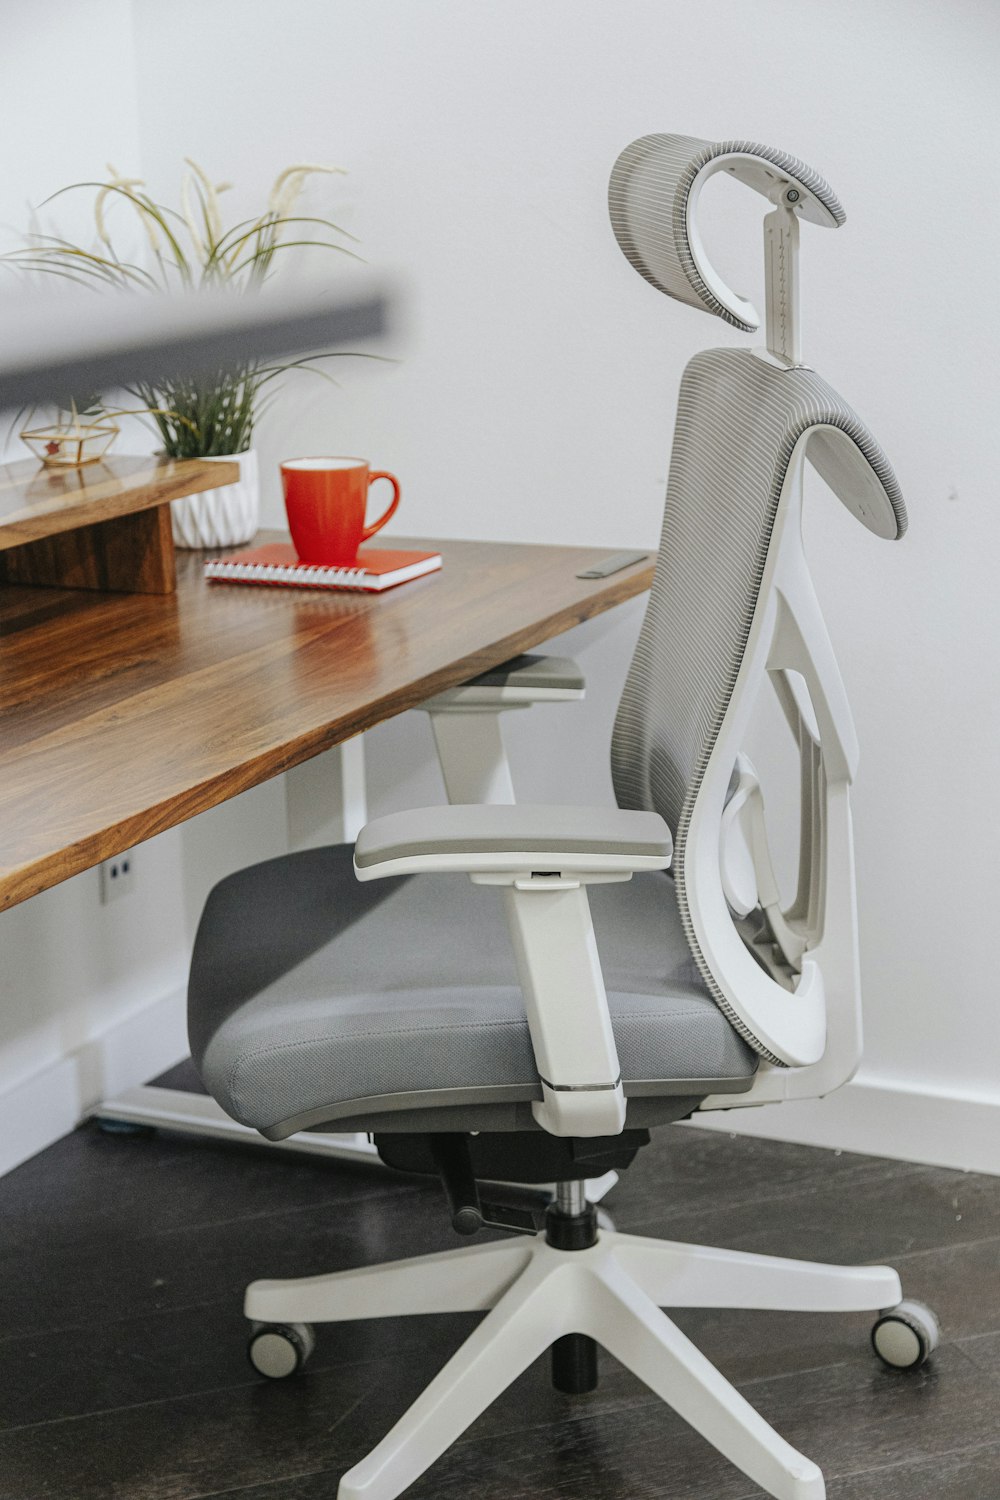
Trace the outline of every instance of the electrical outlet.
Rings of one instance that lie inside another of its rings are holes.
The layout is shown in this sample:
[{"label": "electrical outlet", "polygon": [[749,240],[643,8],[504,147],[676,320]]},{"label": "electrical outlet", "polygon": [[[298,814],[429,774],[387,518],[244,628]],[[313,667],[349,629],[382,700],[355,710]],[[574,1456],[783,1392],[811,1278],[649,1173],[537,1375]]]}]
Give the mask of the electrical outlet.
[{"label": "electrical outlet", "polygon": [[100,895],[101,903],[106,905],[127,895],[135,889],[135,850],[128,850],[103,862],[100,867]]}]

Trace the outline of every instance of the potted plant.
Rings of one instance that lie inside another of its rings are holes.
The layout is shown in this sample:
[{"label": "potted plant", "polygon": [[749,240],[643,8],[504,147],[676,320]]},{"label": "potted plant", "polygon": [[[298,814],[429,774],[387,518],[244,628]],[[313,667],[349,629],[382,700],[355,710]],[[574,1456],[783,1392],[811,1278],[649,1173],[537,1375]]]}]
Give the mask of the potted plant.
[{"label": "potted plant", "polygon": [[[178,209],[153,201],[142,179],[125,177],[109,164],[109,181],[75,183],[53,195],[82,190],[93,190],[97,246],[91,250],[54,235],[32,232],[26,245],[1,257],[27,271],[55,274],[90,285],[153,290],[226,286],[238,294],[254,293],[272,273],[279,253],[306,245],[352,255],[341,239],[354,239],[327,218],[294,213],[305,179],[314,174],[341,173],[343,168],[313,164],[289,165],[276,179],[262,213],[224,227],[219,197],[231,184],[213,184],[199,164],[187,157]],[[236,460],[240,469],[240,482],[176,501],[171,508],[175,543],[189,548],[231,545],[248,541],[257,529],[259,510],[257,455],[252,446],[254,427],[271,384],[292,369],[304,369],[329,378],[316,364],[333,354],[314,354],[285,362],[249,362],[201,380],[170,379],[126,388],[156,425],[166,457]],[[126,201],[138,216],[147,243],[143,263],[120,256],[107,221],[112,202]]]}]

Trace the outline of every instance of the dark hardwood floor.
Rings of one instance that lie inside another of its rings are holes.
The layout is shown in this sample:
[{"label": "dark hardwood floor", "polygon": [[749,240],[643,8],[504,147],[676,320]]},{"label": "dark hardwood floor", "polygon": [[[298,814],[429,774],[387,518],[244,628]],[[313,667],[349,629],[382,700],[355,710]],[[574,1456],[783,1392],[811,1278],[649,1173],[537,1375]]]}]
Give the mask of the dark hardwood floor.
[{"label": "dark hardwood floor", "polygon": [[[262,1383],[246,1363],[241,1290],[254,1276],[297,1276],[456,1245],[436,1187],[382,1171],[160,1135],[111,1136],[87,1125],[0,1181],[0,1497],[17,1500],[333,1500],[340,1475],[377,1441],[475,1323],[474,1315],[392,1320],[319,1328],[317,1349],[303,1375],[285,1382]],[[913,1376],[887,1372],[869,1351],[869,1316],[685,1312],[676,1319],[770,1422],[824,1468],[831,1500],[1000,1500],[1000,1179],[675,1127],[660,1131],[616,1189],[608,1204],[620,1229],[816,1259],[892,1263],[902,1274],[905,1292],[935,1306],[943,1325],[942,1345],[929,1367]],[[410,1493],[425,1500],[757,1500],[758,1490],[604,1354],[600,1388],[577,1399],[555,1393],[543,1361],[522,1377]]]}]

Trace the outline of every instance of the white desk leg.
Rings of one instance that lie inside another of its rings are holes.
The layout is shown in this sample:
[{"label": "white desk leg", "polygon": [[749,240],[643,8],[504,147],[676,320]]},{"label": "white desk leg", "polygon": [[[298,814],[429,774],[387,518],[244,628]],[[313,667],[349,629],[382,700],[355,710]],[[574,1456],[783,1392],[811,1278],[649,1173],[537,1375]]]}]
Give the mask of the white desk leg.
[{"label": "white desk leg", "polygon": [[290,852],[342,843],[353,843],[367,819],[367,803],[363,736],[357,735],[328,752],[303,763],[286,772],[284,777],[288,848]]},{"label": "white desk leg", "polygon": [[[91,1116],[110,1125],[149,1126],[281,1150],[381,1165],[374,1147],[364,1133],[334,1134],[304,1132],[278,1143],[270,1143],[256,1131],[231,1120],[209,1096],[176,1089],[140,1085],[92,1108]],[[285,774],[285,811],[288,851],[293,851],[354,840],[367,818],[363,737],[358,736],[291,770]],[[219,868],[210,875],[211,884],[229,871]]]}]

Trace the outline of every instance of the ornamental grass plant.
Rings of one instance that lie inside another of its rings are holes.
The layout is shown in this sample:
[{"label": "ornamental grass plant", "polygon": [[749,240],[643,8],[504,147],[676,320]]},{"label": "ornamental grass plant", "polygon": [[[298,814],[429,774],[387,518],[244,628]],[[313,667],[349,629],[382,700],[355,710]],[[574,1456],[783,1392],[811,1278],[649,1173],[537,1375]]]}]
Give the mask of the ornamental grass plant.
[{"label": "ornamental grass plant", "polygon": [[[32,275],[53,275],[97,289],[106,286],[140,293],[225,287],[236,295],[251,295],[260,290],[292,250],[308,247],[360,259],[345,241],[356,243],[355,237],[329,219],[295,212],[305,181],[315,174],[343,174],[344,168],[310,163],[290,165],[276,177],[263,212],[225,227],[219,200],[232,184],[214,184],[199,163],[187,157],[177,209],[153,200],[141,178],[123,176],[109,163],[109,180],[74,183],[52,195],[42,208],[69,193],[92,191],[96,241],[91,248],[33,229],[25,245],[0,257],[12,266]],[[166,456],[173,458],[224,456],[245,452],[251,446],[254,427],[276,390],[274,383],[292,370],[302,370],[337,384],[320,364],[347,351],[328,351],[277,362],[247,361],[192,380],[167,379],[124,387],[140,405],[105,409],[109,415],[132,413],[148,416],[156,424]],[[120,255],[109,221],[113,206],[127,204],[142,226],[144,249],[141,259]]]}]

